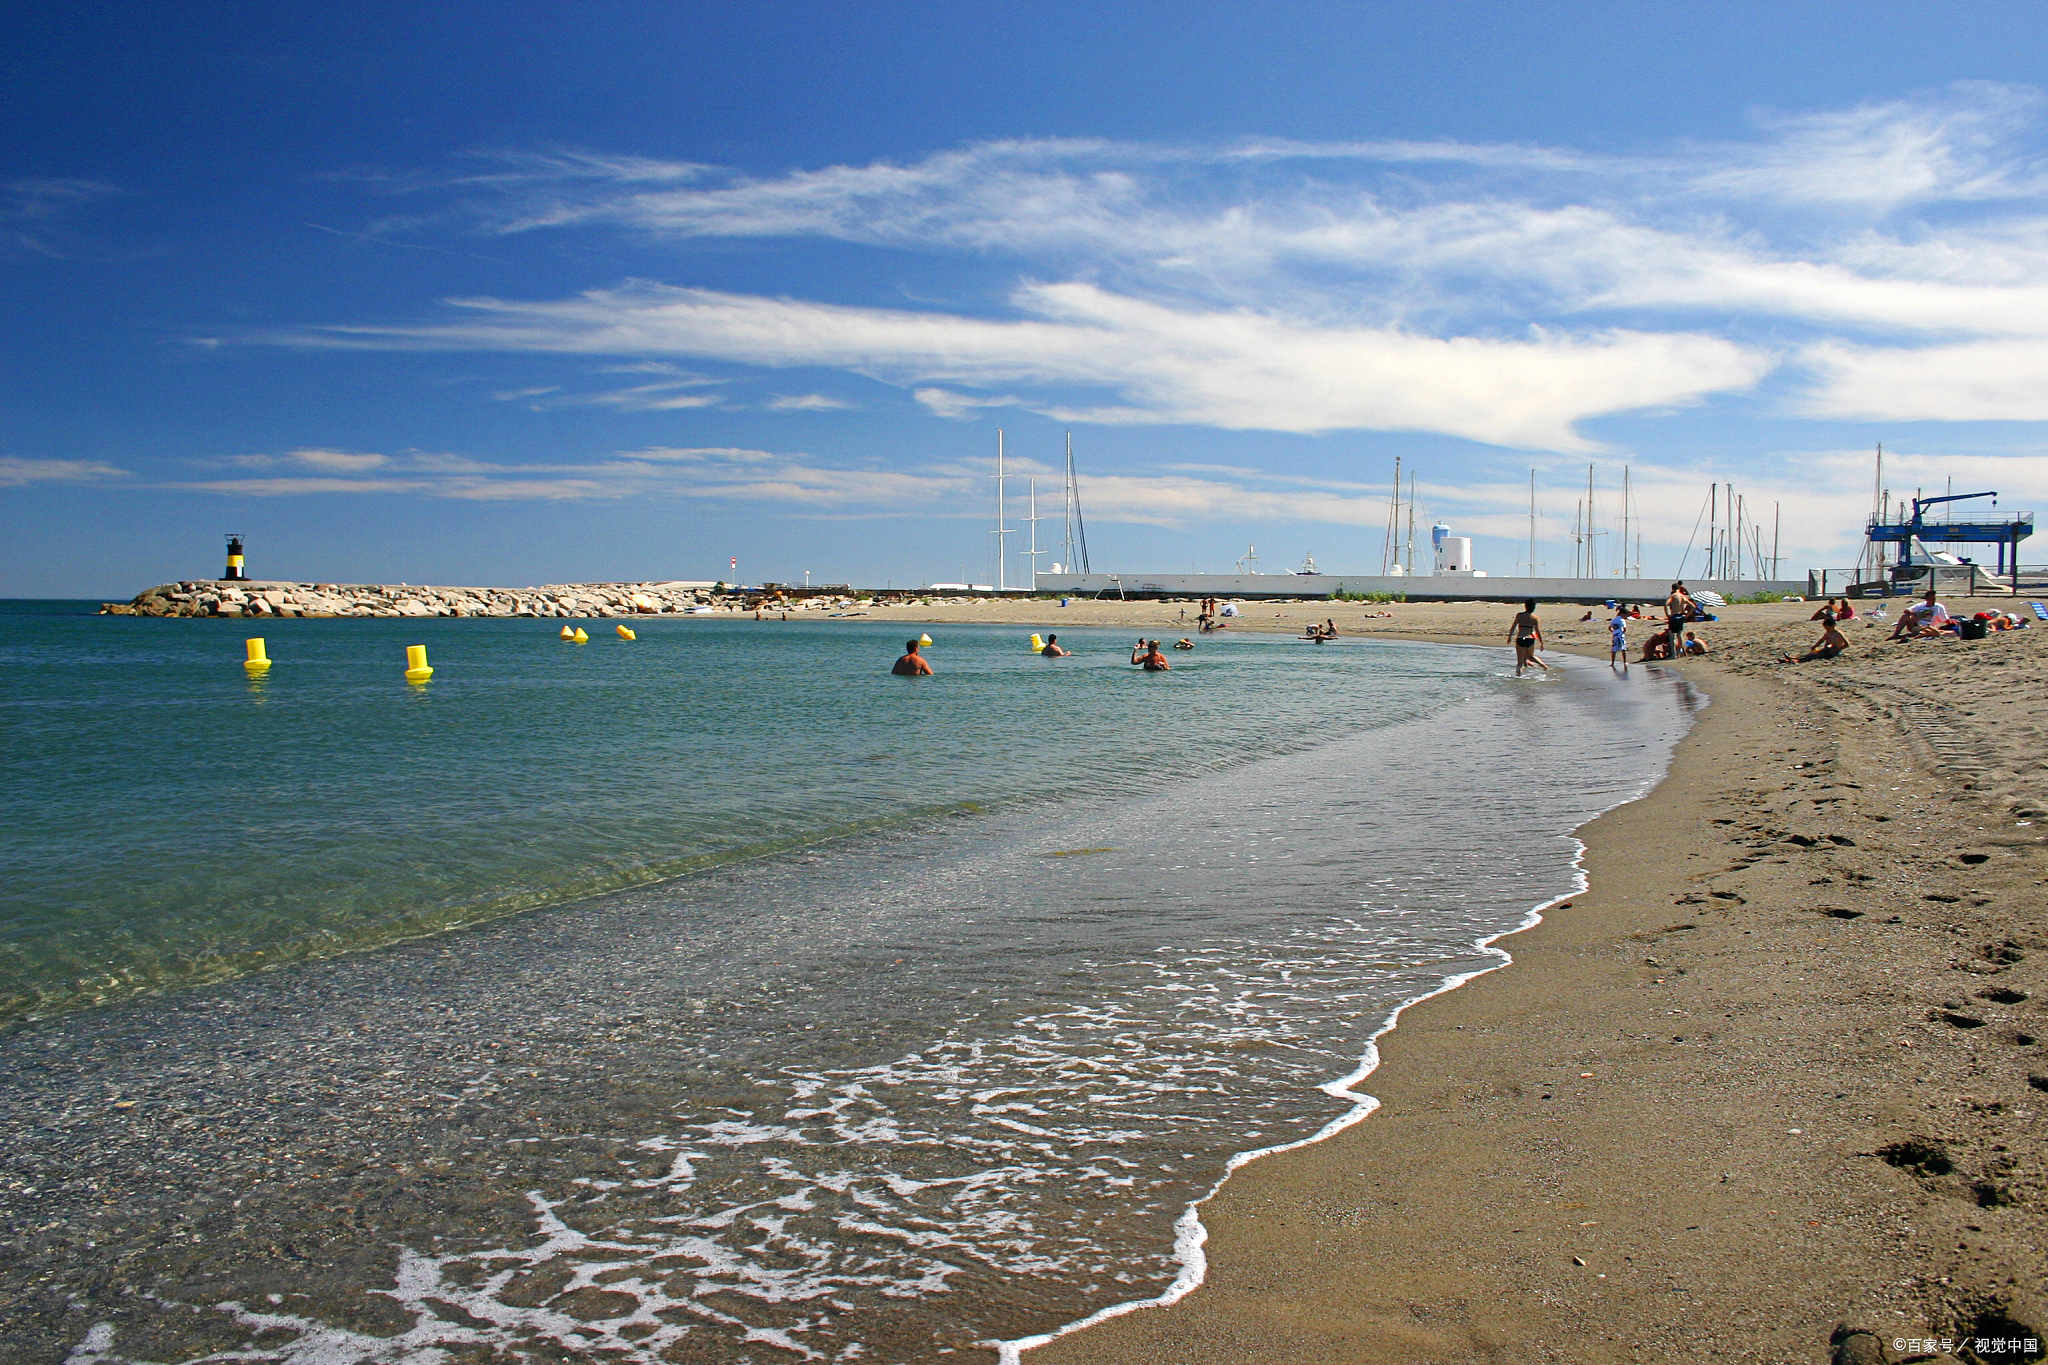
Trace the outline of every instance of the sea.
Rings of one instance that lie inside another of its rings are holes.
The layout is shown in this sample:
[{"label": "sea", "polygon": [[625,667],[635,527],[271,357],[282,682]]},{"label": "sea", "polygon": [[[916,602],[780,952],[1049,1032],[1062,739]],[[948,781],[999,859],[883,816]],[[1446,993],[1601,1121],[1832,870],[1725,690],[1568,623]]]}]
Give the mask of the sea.
[{"label": "sea", "polygon": [[[1674,672],[1551,655],[1552,672],[1516,678],[1504,649],[1350,638],[1323,645],[1249,631],[1202,637],[1162,675],[1134,671],[1120,632],[1036,627],[665,617],[568,644],[552,622],[436,619],[231,622],[102,618],[16,603],[1,616],[0,1118],[22,1137],[0,1163],[29,1336],[72,1365],[254,1360],[294,1365],[549,1360],[734,1362],[1008,1360],[1077,1323],[1186,1294],[1204,1273],[1200,1205],[1245,1159],[1324,1138],[1367,1117],[1374,1041],[1407,1005],[1509,961],[1500,940],[1583,887],[1576,827],[1655,785],[1699,701]],[[928,630],[933,677],[892,677],[906,633]],[[274,667],[246,677],[242,640],[261,631]],[[1057,630],[1073,658],[1033,655],[1031,630]],[[65,1265],[63,1295],[32,1289],[43,1261]],[[407,645],[427,647],[432,680],[405,680]]]}]

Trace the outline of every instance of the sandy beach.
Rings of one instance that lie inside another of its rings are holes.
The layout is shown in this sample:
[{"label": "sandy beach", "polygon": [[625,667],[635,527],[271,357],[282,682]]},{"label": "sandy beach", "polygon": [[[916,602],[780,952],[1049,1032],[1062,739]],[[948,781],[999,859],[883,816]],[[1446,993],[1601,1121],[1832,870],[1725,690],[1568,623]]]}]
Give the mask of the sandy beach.
[{"label": "sandy beach", "polygon": [[[2048,1100],[2044,870],[2048,852],[2042,685],[2048,681],[2048,629],[2004,633],[1980,642],[1884,642],[1888,628],[1858,620],[1843,658],[1793,667],[1774,660],[1812,641],[1811,603],[1730,608],[1701,631],[1714,653],[1678,664],[1712,701],[1655,793],[1584,828],[1590,891],[1505,943],[1516,963],[1407,1011],[1367,1086],[1384,1108],[1332,1140],[1243,1168],[1204,1209],[1210,1264],[1206,1284],[1176,1306],[1134,1312],[1035,1350],[1037,1365],[1498,1361],[2022,1359],[1987,1343],[2042,1336],[2048,1178],[2040,1143]],[[1511,613],[1505,606],[1251,604],[1237,629],[1288,630],[1331,616],[1346,634],[1499,643]],[[920,620],[1007,619],[1181,631],[1175,603],[1080,603],[1028,613],[1017,604],[893,613]],[[1545,621],[1553,646],[1605,655],[1604,627],[1568,610]]]}]

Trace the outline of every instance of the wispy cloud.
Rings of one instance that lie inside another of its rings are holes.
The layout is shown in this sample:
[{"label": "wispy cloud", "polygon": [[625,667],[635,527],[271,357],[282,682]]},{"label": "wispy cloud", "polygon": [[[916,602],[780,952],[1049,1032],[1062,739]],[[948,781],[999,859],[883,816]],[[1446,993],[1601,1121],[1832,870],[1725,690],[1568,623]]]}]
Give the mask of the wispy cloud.
[{"label": "wispy cloud", "polygon": [[[1758,114],[1754,137],[1612,155],[1521,144],[1256,139],[1203,147],[1063,139],[989,141],[909,161],[830,166],[756,177],[713,166],[566,150],[502,154],[432,188],[449,213],[498,236],[601,228],[660,242],[745,238],[822,239],[914,252],[979,254],[1014,272],[1006,309],[914,311],[631,283],[564,299],[459,301],[469,318],[394,328],[317,327],[274,339],[302,344],[466,347],[835,368],[911,388],[934,414],[958,418],[1013,402],[1070,420],[1292,431],[1418,430],[1537,450],[1592,450],[1582,424],[1609,413],[1667,409],[1750,388],[1785,366],[1784,414],[1970,421],[2048,416],[2034,354],[2048,339],[2048,102],[2033,88],[1976,82],[1841,110]],[[677,390],[649,405],[691,407],[699,397]],[[620,407],[651,398],[653,388],[618,391]]]},{"label": "wispy cloud", "polygon": [[[1059,418],[1106,423],[1186,423],[1223,428],[1315,432],[1344,428],[1437,431],[1494,443],[1560,450],[1596,449],[1573,426],[1588,415],[1685,403],[1755,382],[1769,365],[1765,356],[1714,337],[1607,330],[1575,336],[1538,333],[1523,339],[1423,336],[1388,327],[1334,327],[1241,311],[1175,309],[1080,283],[1025,286],[1012,301],[1036,320],[1010,321],[821,304],[644,284],[543,304],[479,298],[459,301],[475,320],[407,328],[334,327],[293,337],[301,345],[709,356],[764,366],[836,366],[909,386],[934,379],[978,385],[1021,383],[1103,391],[1110,401],[1095,405],[1027,400],[1027,405]],[[919,395],[937,410],[978,400]]]},{"label": "wispy cloud", "polygon": [[61,459],[34,459],[14,457],[0,457],[0,486],[11,487],[39,483],[95,482],[107,479],[126,477],[129,472],[100,461]]}]

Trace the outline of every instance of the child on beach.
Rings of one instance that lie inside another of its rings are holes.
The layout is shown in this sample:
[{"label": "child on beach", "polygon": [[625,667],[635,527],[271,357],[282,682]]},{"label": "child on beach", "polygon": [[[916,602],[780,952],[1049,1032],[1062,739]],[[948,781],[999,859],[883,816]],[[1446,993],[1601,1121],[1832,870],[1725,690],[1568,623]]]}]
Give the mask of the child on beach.
[{"label": "child on beach", "polygon": [[1608,623],[1610,634],[1610,666],[1618,659],[1625,669],[1629,663],[1626,653],[1627,648],[1626,625],[1629,618],[1624,610],[1618,609]]},{"label": "child on beach", "polygon": [[1698,639],[1695,633],[1687,631],[1681,653],[1687,656],[1701,656],[1708,653],[1708,647]]}]

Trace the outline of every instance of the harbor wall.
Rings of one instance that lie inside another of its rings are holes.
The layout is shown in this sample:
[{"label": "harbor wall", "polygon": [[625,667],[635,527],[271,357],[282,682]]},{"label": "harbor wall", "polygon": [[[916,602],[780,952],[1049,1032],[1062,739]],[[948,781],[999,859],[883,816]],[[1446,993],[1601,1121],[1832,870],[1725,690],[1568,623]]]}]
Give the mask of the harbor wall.
[{"label": "harbor wall", "polygon": [[[1538,601],[1596,604],[1609,600],[1662,603],[1673,580],[1653,578],[1545,578],[1444,575],[1389,576],[1350,574],[1040,574],[1035,575],[1035,592],[1085,597],[1126,595],[1151,597],[1326,598],[1339,591],[1349,594],[1400,594],[1412,601]],[[1733,598],[1764,592],[1805,596],[1809,584],[1801,580],[1687,579],[1687,587]]]}]

